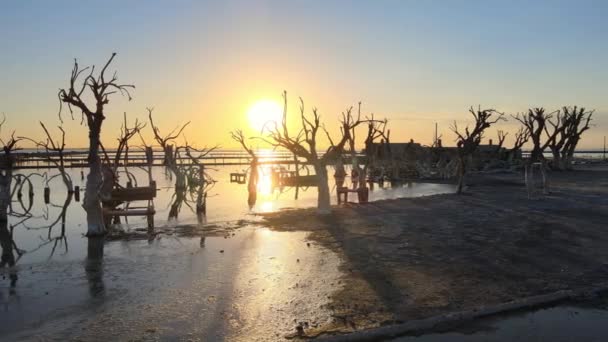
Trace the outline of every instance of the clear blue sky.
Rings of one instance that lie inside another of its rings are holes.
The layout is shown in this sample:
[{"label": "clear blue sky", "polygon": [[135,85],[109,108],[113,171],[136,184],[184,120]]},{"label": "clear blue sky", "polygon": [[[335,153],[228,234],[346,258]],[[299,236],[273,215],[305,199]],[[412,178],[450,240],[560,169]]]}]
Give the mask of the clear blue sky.
[{"label": "clear blue sky", "polygon": [[[56,122],[57,89],[66,86],[73,58],[77,57],[82,64],[102,64],[113,51],[118,53],[115,67],[121,80],[137,85],[132,102],[116,98],[111,103],[103,138],[112,142],[123,111],[144,119],[145,106],[154,106],[161,126],[192,120],[187,137],[202,145],[220,143],[229,147],[228,131],[248,124],[244,119],[248,106],[260,98],[278,99],[282,90],[287,89],[295,103],[296,95],[319,107],[329,124],[347,106],[362,100],[366,110],[391,118],[394,141],[412,138],[430,144],[434,122],[438,122],[446,140],[452,140],[447,126],[454,120],[466,122],[468,106],[478,104],[513,113],[535,105],[556,109],[563,105],[578,104],[597,109],[595,126],[583,142],[584,147],[600,147],[608,124],[608,1],[191,1],[21,1],[0,2],[0,112],[6,113],[8,125],[24,135],[39,136],[35,121]],[[87,133],[74,122],[68,124],[72,144],[83,146]],[[514,122],[503,124],[503,129],[512,130]]]}]

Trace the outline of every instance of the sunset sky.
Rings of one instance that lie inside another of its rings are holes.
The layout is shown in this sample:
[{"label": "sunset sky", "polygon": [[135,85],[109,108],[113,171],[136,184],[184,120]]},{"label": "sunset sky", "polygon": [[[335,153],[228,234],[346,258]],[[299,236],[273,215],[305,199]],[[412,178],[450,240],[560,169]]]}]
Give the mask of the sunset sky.
[{"label": "sunset sky", "polygon": [[[8,118],[5,130],[16,129],[18,134],[41,138],[38,120],[57,125],[58,88],[67,87],[74,57],[83,65],[102,65],[114,51],[118,53],[112,71],[117,70],[119,80],[136,86],[131,103],[116,95],[109,104],[101,139],[112,147],[124,113],[145,120],[145,107],[154,107],[158,124],[166,131],[187,120],[192,122],[185,135],[198,146],[219,144],[230,149],[237,146],[229,139],[229,131],[241,128],[249,135],[255,134],[255,124],[246,116],[252,105],[261,100],[281,102],[281,92],[287,89],[294,116],[298,95],[310,106],[317,106],[330,130],[336,132],[340,111],[362,100],[364,113],[389,118],[393,141],[415,140],[430,145],[436,121],[446,144],[454,144],[448,126],[456,119],[464,125],[470,105],[495,108],[512,114],[534,105],[552,109],[577,104],[596,109],[594,126],[579,147],[601,148],[608,124],[608,1],[161,1],[3,1],[0,5],[0,110]],[[70,146],[85,147],[88,133],[77,120],[65,122]],[[497,127],[511,131],[515,124],[512,120]],[[497,129],[491,129],[487,136],[492,137]]]}]

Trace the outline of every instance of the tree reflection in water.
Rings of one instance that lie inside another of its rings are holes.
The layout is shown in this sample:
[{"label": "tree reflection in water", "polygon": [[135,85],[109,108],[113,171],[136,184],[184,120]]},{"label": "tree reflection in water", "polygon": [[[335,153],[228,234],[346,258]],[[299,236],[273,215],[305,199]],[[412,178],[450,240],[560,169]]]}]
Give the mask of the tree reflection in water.
[{"label": "tree reflection in water", "polygon": [[103,278],[103,265],[104,245],[105,241],[104,237],[89,237],[88,240],[87,257],[85,261],[85,270],[86,276],[89,286],[89,293],[92,298],[99,298],[104,296],[105,292],[105,286]]}]

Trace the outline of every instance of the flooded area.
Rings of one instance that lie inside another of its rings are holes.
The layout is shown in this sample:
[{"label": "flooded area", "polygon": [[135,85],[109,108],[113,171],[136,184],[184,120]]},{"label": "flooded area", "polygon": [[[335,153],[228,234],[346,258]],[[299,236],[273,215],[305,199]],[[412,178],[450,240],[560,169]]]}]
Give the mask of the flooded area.
[{"label": "flooded area", "polygon": [[[280,232],[263,227],[255,213],[276,211],[285,208],[303,208],[316,206],[316,188],[301,188],[296,201],[294,188],[272,189],[263,170],[256,205],[248,208],[246,185],[230,183],[229,173],[237,171],[234,167],[219,167],[209,172],[217,182],[209,193],[206,218],[197,217],[188,197],[180,204],[177,217],[169,220],[169,212],[175,204],[174,189],[162,168],[154,168],[153,177],[157,183],[155,229],[166,232],[150,240],[106,241],[103,260],[87,260],[88,239],[83,236],[86,230],[85,215],[80,203],[68,197],[61,181],[57,177],[49,183],[50,203],[46,204],[43,196],[44,174],[29,176],[34,190],[33,202],[28,201],[29,184],[23,187],[22,201],[13,202],[14,215],[8,219],[15,245],[23,253],[12,271],[3,270],[0,291],[0,334],[12,340],[27,340],[39,338],[90,340],[122,339],[169,340],[179,338],[198,340],[265,341],[293,336],[302,326],[311,334],[336,320],[329,305],[332,294],[342,289],[340,265],[342,261],[338,254],[308,239],[310,233],[302,231]],[[454,191],[451,185],[411,183],[372,189],[369,200],[430,195]],[[121,226],[126,230],[142,230],[147,226],[145,218],[131,218]],[[196,227],[197,235],[177,234],[174,227]],[[79,169],[70,169],[75,185],[84,186]],[[146,179],[145,174],[135,172],[139,179]]]},{"label": "flooded area", "polygon": [[169,339],[191,335],[194,340],[204,340],[213,336],[213,340],[267,340],[270,332],[281,339],[293,331],[300,322],[312,327],[320,325],[331,319],[325,307],[332,292],[339,287],[338,259],[335,254],[314,245],[307,245],[305,233],[280,233],[261,228],[245,227],[227,237],[212,237],[204,240],[189,238],[162,238],[150,244],[145,241],[113,242],[107,244],[104,259],[97,269],[81,261],[34,264],[20,267],[18,286],[9,290],[5,287],[2,292],[2,333],[17,339],[27,339],[44,336],[60,339],[129,339],[151,338]]},{"label": "flooded area", "polygon": [[[287,208],[306,208],[316,206],[317,192],[315,187],[299,188],[298,199],[295,199],[295,188],[291,187],[273,189],[268,169],[262,168],[260,181],[258,185],[258,198],[256,204],[250,209],[247,203],[247,186],[243,184],[230,183],[230,172],[243,172],[236,167],[221,166],[207,171],[216,182],[208,194],[206,214],[200,223],[194,209],[195,195],[187,193],[182,203],[177,203],[172,179],[167,177],[164,169],[159,167],[153,169],[153,178],[157,184],[157,195],[154,200],[155,214],[155,228],[160,229],[188,225],[212,225],[243,220],[256,221],[255,213],[271,212]],[[34,193],[32,203],[29,199],[29,183],[23,186],[22,203],[15,201],[12,206],[16,214],[9,217],[9,226],[13,226],[13,238],[17,247],[25,252],[17,263],[21,265],[50,259],[59,261],[80,260],[86,255],[86,240],[82,236],[86,232],[85,213],[80,203],[73,198],[68,201],[67,193],[61,179],[56,177],[49,182],[50,196],[50,204],[45,204],[43,193],[45,185],[44,171],[48,172],[50,177],[55,174],[53,170],[25,170],[18,172],[30,177]],[[385,188],[375,187],[370,193],[370,201],[403,197],[414,197],[453,192],[453,185],[424,183],[408,183],[391,186],[388,182]],[[126,230],[133,230],[147,227],[146,217],[129,217],[122,228]],[[84,194],[85,180],[81,179],[81,169],[68,169],[75,186],[81,186],[81,198]],[[131,171],[144,186],[147,177],[144,171],[135,168]],[[177,207],[177,217],[169,220],[169,215],[172,205]],[[336,204],[335,186],[332,190],[332,203]],[[66,206],[64,218],[61,213]],[[63,221],[66,229],[61,230]],[[26,209],[30,211],[25,215]]]}]

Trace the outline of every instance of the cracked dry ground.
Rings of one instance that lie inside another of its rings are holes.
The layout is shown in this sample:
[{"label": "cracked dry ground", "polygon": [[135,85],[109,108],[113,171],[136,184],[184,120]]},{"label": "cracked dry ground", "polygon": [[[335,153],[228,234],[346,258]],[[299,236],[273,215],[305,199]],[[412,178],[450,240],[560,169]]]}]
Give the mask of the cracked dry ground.
[{"label": "cracked dry ground", "polygon": [[523,297],[591,285],[608,281],[608,171],[597,170],[567,172],[550,174],[551,194],[528,200],[520,175],[512,174],[477,176],[465,195],[441,195],[419,198],[382,201],[363,205],[351,204],[338,208],[329,216],[316,216],[313,210],[297,210],[265,215],[267,223],[274,230],[301,230],[311,232],[310,239],[336,252],[342,258],[343,285],[328,305],[334,316],[333,324],[305,332],[310,337],[322,334],[346,332],[505,302]]}]

